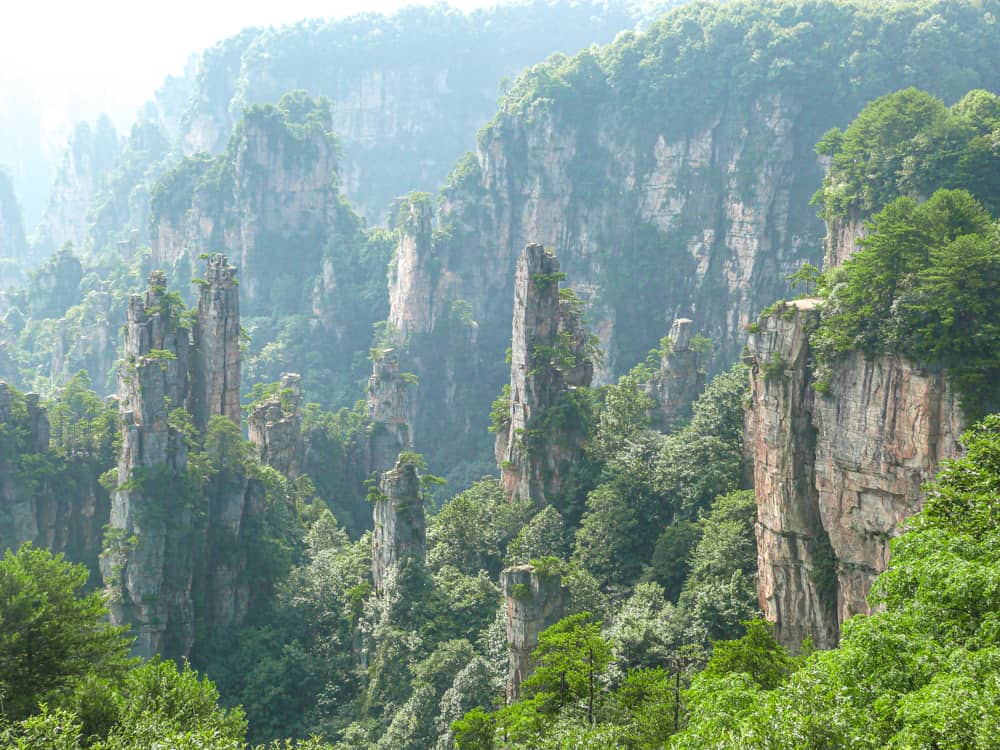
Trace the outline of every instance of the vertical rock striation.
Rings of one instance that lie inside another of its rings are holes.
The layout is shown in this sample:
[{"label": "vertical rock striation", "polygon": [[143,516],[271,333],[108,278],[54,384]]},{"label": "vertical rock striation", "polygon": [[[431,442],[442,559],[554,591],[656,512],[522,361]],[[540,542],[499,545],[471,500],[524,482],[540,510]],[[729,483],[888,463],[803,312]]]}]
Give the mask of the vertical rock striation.
[{"label": "vertical rock striation", "polygon": [[593,363],[588,352],[589,341],[579,316],[579,310],[569,301],[560,301],[560,266],[554,254],[537,244],[528,244],[520,255],[515,276],[510,378],[509,417],[498,429],[495,450],[507,496],[511,500],[531,499],[540,506],[560,490],[562,482],[580,452],[580,436],[554,410],[566,405],[574,388],[589,385],[593,375]]},{"label": "vertical rock striation", "polygon": [[784,644],[797,648],[807,636],[817,648],[830,648],[837,643],[836,588],[831,576],[833,560],[828,554],[829,542],[821,517],[815,483],[816,430],[812,422],[813,404],[818,397],[812,386],[808,338],[820,318],[816,300],[798,300],[787,309],[761,319],[758,332],[751,336],[751,404],[748,414],[747,435],[752,451],[757,505],[758,589],[762,611],[776,623],[776,637]]},{"label": "vertical rock striation", "polygon": [[298,474],[302,459],[303,449],[301,427],[301,411],[302,397],[300,377],[297,373],[282,373],[278,393],[255,407],[248,418],[248,436],[251,443],[256,448],[259,462],[271,466],[287,477],[292,478]]},{"label": "vertical rock striation", "polygon": [[184,492],[187,469],[187,448],[183,435],[168,423],[169,410],[187,403],[191,357],[189,331],[181,325],[179,313],[167,294],[164,274],[154,271],[149,278],[150,289],[143,295],[132,295],[128,305],[124,360],[119,372],[119,404],[122,421],[122,442],[117,470],[119,486],[112,496],[109,544],[101,563],[108,588],[112,623],[131,625],[136,639],[132,650],[139,656],[188,654],[194,639],[194,612],[190,595],[194,565],[190,536],[194,533],[195,510],[188,492]]},{"label": "vertical rock striation", "polygon": [[760,605],[769,619],[776,622],[779,641],[796,649],[807,636],[820,649],[836,645],[841,622],[854,614],[870,612],[866,599],[874,578],[888,566],[889,540],[901,531],[901,523],[923,506],[922,486],[933,477],[941,460],[958,454],[963,421],[956,398],[941,371],[923,369],[895,355],[868,356],[854,351],[837,363],[825,395],[814,392],[807,337],[818,320],[817,300],[798,300],[761,319],[758,331],[751,336],[752,403],[748,412],[747,433],[753,454],[758,514],[757,531]]},{"label": "vertical rock striation", "polygon": [[678,318],[672,323],[661,358],[660,367],[646,387],[646,392],[653,400],[655,405],[651,413],[651,423],[659,431],[668,432],[689,418],[693,402],[703,390],[705,379],[705,371],[701,353],[692,345],[693,321],[687,318]]},{"label": "vertical rock striation", "polygon": [[382,352],[373,364],[373,373],[368,382],[367,406],[369,426],[369,473],[373,471],[383,472],[390,470],[400,452],[413,450],[412,428],[414,404],[410,379],[400,371],[400,364],[397,352],[391,348]]},{"label": "vertical rock striation", "polygon": [[214,254],[207,261],[206,277],[201,285],[194,339],[196,343],[192,373],[192,412],[199,420],[199,428],[205,429],[209,416],[220,414],[240,425],[241,413],[240,399],[241,367],[239,296],[235,270],[224,255]]},{"label": "vertical rock striation", "polygon": [[96,457],[79,451],[61,461],[50,453],[50,420],[36,393],[20,394],[0,380],[0,549],[17,549],[24,541],[63,554],[70,560],[85,564],[91,569],[94,582],[99,580],[96,562],[101,549],[103,527],[107,523],[110,504],[108,494],[99,484],[98,477],[102,469]]},{"label": "vertical rock striation", "polygon": [[382,474],[378,484],[379,496],[375,501],[372,558],[373,579],[376,591],[383,590],[393,570],[407,562],[413,562],[423,565],[426,555],[426,526],[419,478],[415,464],[401,456],[393,469]]},{"label": "vertical rock striation", "polygon": [[[148,292],[130,298],[125,337],[125,357],[118,374],[119,409],[122,420],[122,443],[117,470],[119,486],[112,497],[108,543],[100,565],[109,591],[112,622],[133,626],[136,655],[178,658],[188,655],[194,645],[196,618],[209,636],[238,622],[245,614],[249,594],[248,583],[240,579],[246,561],[239,549],[247,514],[252,513],[260,492],[227,457],[229,449],[221,445],[208,448],[218,454],[211,484],[203,489],[187,470],[188,439],[181,422],[171,418],[174,410],[187,405],[193,425],[203,436],[213,417],[221,416],[239,425],[239,308],[233,269],[222,255],[210,257],[194,329],[186,328],[179,299],[166,291],[166,276],[157,270],[150,275]],[[237,432],[216,434],[219,443],[242,440]]]},{"label": "vertical rock striation", "polygon": [[532,565],[526,564],[504,569],[499,576],[505,604],[506,630],[509,654],[509,669],[506,689],[507,703],[513,703],[519,698],[521,684],[535,670],[531,656],[538,644],[538,634],[565,617],[568,595],[562,584],[561,575],[555,572],[543,574]]}]

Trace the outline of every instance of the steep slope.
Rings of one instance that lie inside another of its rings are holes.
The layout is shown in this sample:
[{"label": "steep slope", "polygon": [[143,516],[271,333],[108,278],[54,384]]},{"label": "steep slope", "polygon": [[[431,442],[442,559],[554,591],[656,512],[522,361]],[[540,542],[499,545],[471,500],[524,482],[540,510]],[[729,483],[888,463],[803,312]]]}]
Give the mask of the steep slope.
[{"label": "steep slope", "polygon": [[381,221],[393,198],[414,189],[440,186],[452,164],[473,143],[472,136],[494,112],[499,82],[556,51],[571,53],[590,44],[609,42],[619,31],[633,27],[636,20],[627,10],[598,2],[535,1],[464,14],[445,5],[407,8],[387,17],[369,14],[329,21],[308,21],[275,30],[250,30],[217,45],[204,55],[196,90],[183,117],[181,139],[185,153],[222,151],[242,110],[249,105],[275,102],[286,92],[302,88],[313,96],[328,96],[333,102],[333,130],[343,139],[345,192],[358,210],[371,221]]},{"label": "steep slope", "polygon": [[[597,380],[605,382],[643,358],[676,317],[688,318],[715,343],[712,370],[736,358],[744,340],[744,328],[772,299],[787,296],[787,276],[804,262],[821,260],[823,228],[808,200],[823,176],[813,145],[828,128],[853,116],[871,97],[916,82],[953,101],[970,85],[993,80],[998,68],[988,40],[998,6],[955,6],[949,3],[897,5],[890,12],[856,3],[764,4],[692,5],[673,11],[643,34],[623,34],[613,45],[568,59],[559,55],[523,74],[503,101],[496,117],[480,134],[477,150],[457,165],[436,218],[428,216],[403,233],[390,288],[390,320],[408,341],[422,382],[450,368],[481,390],[466,399],[478,405],[470,412],[448,400],[427,405],[428,413],[449,415],[446,434],[462,432],[503,381],[504,324],[517,253],[528,242],[555,248],[570,285],[579,290],[606,356]],[[475,343],[455,345],[447,364],[426,363],[447,350],[456,304],[476,331]],[[417,435],[428,435],[418,419]]]},{"label": "steep slope", "polygon": [[85,247],[89,232],[87,216],[105,175],[115,162],[120,148],[119,138],[108,118],[101,116],[93,126],[84,122],[79,124],[74,131],[60,165],[48,199],[48,203],[38,228],[32,249],[34,257],[42,258],[69,242],[79,249]]}]

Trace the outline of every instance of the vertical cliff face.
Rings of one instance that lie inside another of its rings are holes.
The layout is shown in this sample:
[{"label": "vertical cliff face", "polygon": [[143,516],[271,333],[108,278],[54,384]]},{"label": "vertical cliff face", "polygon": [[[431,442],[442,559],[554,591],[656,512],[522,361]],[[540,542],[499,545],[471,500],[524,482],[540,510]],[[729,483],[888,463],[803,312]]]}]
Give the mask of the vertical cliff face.
[{"label": "vertical cliff face", "polygon": [[414,407],[411,379],[401,372],[398,355],[393,349],[384,351],[373,363],[373,373],[368,383],[367,403],[369,427],[369,471],[387,472],[393,465],[401,452],[413,450],[412,428]]},{"label": "vertical cliff face", "polygon": [[203,430],[210,416],[220,414],[239,425],[241,417],[240,402],[241,365],[239,296],[235,269],[222,254],[214,254],[207,260],[206,276],[201,286],[194,339],[197,343],[194,353],[191,413],[199,419],[199,425]]},{"label": "vertical cliff face", "polygon": [[303,459],[303,446],[301,428],[301,411],[302,397],[300,377],[297,373],[284,373],[280,379],[279,393],[255,407],[248,418],[248,438],[257,450],[259,463],[271,466],[287,477],[295,477],[298,473]]},{"label": "vertical cliff face", "polygon": [[839,630],[836,612],[836,591],[827,532],[823,525],[815,483],[817,432],[812,419],[817,395],[812,387],[808,338],[820,318],[816,300],[799,300],[778,312],[762,319],[749,344],[752,359],[751,392],[747,434],[752,452],[757,503],[758,590],[762,609],[776,624],[776,637],[784,644],[797,648],[807,636],[819,648],[829,648],[836,644]]},{"label": "vertical cliff face", "polygon": [[217,453],[211,486],[199,487],[199,478],[188,474],[188,437],[171,412],[187,404],[194,426],[203,434],[213,417],[224,417],[239,425],[239,309],[233,270],[223,256],[211,256],[193,331],[184,326],[180,300],[166,291],[166,277],[161,271],[150,274],[148,292],[131,297],[127,317],[124,359],[119,371],[119,406],[122,419],[122,443],[117,470],[119,486],[113,495],[108,542],[101,565],[110,594],[112,622],[131,625],[136,638],[134,652],[145,657],[158,653],[175,658],[189,654],[194,643],[196,619],[212,634],[239,621],[245,614],[249,594],[247,582],[239,579],[246,560],[239,553],[241,532],[261,488],[251,487],[241,467],[230,465],[223,442],[240,438],[217,432],[206,449],[210,459]]},{"label": "vertical cliff face", "polygon": [[426,555],[426,526],[419,478],[416,466],[401,456],[393,469],[382,474],[379,481],[379,496],[375,501],[372,558],[373,579],[376,591],[383,589],[393,569],[409,561],[423,565]]},{"label": "vertical cliff face", "polygon": [[[194,158],[164,177],[153,200],[151,234],[154,264],[180,272],[193,267],[193,260],[203,253],[223,249],[241,271],[241,297],[252,313],[272,306],[286,312],[307,312],[313,278],[321,272],[321,259],[325,243],[331,236],[340,206],[336,181],[336,146],[328,130],[329,111],[319,107],[305,124],[292,112],[273,107],[258,107],[247,111],[225,153],[215,159]],[[293,252],[296,264],[287,263]]]},{"label": "vertical cliff face", "polygon": [[761,608],[776,623],[779,640],[794,649],[808,636],[821,649],[835,645],[841,623],[853,614],[870,612],[866,599],[874,578],[888,566],[889,540],[900,533],[902,523],[923,505],[922,485],[932,479],[941,459],[957,455],[963,420],[954,394],[941,371],[926,371],[894,355],[867,356],[854,351],[836,365],[826,394],[815,393],[809,359],[808,335],[818,320],[817,300],[798,300],[761,319],[750,341],[752,363],[752,402],[748,415],[748,437],[752,446],[758,514],[759,588]]},{"label": "vertical cliff face", "polygon": [[660,367],[646,387],[646,394],[652,398],[654,405],[650,415],[652,426],[662,432],[669,432],[690,417],[692,404],[702,391],[705,383],[705,372],[702,353],[693,340],[693,322],[685,317],[673,321],[661,356]]},{"label": "vertical cliff face", "polygon": [[589,385],[593,374],[593,364],[588,351],[588,337],[579,318],[579,313],[569,301],[561,301],[559,283],[561,276],[555,255],[540,245],[528,244],[520,255],[515,278],[510,377],[509,418],[498,428],[495,452],[507,496],[512,500],[532,500],[540,506],[559,491],[563,480],[580,453],[579,437],[558,410],[572,401],[572,388]]},{"label": "vertical cliff face", "polygon": [[568,600],[567,592],[558,573],[543,573],[530,564],[503,569],[500,582],[504,597],[507,641],[509,653],[509,667],[506,690],[507,702],[512,703],[519,699],[521,684],[535,671],[531,654],[538,645],[538,634],[565,617]]},{"label": "vertical cliff face", "polygon": [[186,153],[223,151],[235,124],[233,116],[249,105],[276,101],[286,92],[301,89],[333,101],[333,128],[343,140],[345,192],[371,223],[380,222],[392,199],[415,189],[429,189],[441,184],[453,162],[473,143],[473,136],[495,111],[498,82],[556,51],[571,52],[594,43],[609,42],[617,32],[635,25],[633,13],[594,2],[532,2],[480,11],[473,17],[445,7],[406,9],[388,18],[376,15],[296,25],[278,29],[246,31],[211,48],[202,57],[196,88],[181,122],[181,142]]},{"label": "vertical cliff face", "polygon": [[963,419],[956,396],[942,371],[925,370],[893,354],[868,359],[856,351],[835,369],[830,384],[830,398],[817,398],[813,416],[818,435],[815,460],[815,484],[820,512],[837,560],[838,612],[840,622],[854,614],[870,612],[866,600],[874,578],[888,566],[890,539],[899,534],[902,522],[921,509],[924,499],[923,486],[933,478],[942,459],[959,456]]},{"label": "vertical cliff face", "polygon": [[[87,564],[97,580],[96,561],[101,549],[103,527],[107,523],[110,505],[108,495],[97,481],[101,469],[91,457],[80,453],[61,460],[50,452],[50,421],[46,409],[40,405],[38,393],[19,394],[4,382],[0,382],[0,549],[15,549],[25,541],[63,554],[70,560]],[[50,470],[39,472],[40,467]]]},{"label": "vertical cliff face", "polygon": [[39,226],[33,254],[42,258],[68,242],[81,249],[86,246],[89,231],[88,214],[101,185],[101,180],[113,164],[120,147],[117,134],[109,120],[102,116],[93,127],[87,123],[80,123],[72,135],[50,193],[48,204]]},{"label": "vertical cliff face", "polygon": [[129,302],[123,363],[119,372],[119,401],[122,420],[122,442],[117,470],[119,485],[112,498],[109,545],[102,560],[102,571],[109,589],[112,623],[130,625],[136,638],[133,650],[139,656],[188,654],[194,639],[194,613],[190,594],[194,569],[193,546],[189,537],[194,532],[195,516],[191,498],[184,491],[187,466],[187,447],[182,434],[168,423],[169,410],[186,402],[191,359],[189,331],[180,324],[179,311],[169,302],[162,273],[155,272],[149,277],[150,289],[143,295],[133,295]]}]

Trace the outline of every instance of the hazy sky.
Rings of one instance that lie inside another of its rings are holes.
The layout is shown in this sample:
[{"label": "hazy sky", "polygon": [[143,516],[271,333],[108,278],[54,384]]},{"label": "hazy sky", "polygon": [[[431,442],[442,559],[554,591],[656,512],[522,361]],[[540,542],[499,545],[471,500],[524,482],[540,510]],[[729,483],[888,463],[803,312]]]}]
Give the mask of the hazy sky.
[{"label": "hazy sky", "polygon": [[[136,108],[152,94],[167,74],[180,74],[189,55],[249,26],[278,26],[308,17],[344,16],[363,11],[389,12],[404,5],[429,4],[426,0],[159,0],[1,0],[0,5],[0,115],[11,107],[31,105],[42,115],[46,141],[56,140],[75,121],[92,118],[106,110],[120,126],[127,126]],[[465,9],[496,5],[495,0],[452,0],[451,5]]]}]

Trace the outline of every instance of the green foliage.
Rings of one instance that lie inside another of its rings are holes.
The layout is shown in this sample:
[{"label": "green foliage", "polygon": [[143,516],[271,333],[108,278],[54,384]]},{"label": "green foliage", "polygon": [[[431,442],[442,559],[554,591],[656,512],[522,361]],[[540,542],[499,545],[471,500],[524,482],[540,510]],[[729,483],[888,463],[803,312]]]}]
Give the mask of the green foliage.
[{"label": "green foliage", "polygon": [[810,336],[821,384],[829,379],[834,360],[854,348],[866,353],[899,352],[922,364],[946,368],[962,399],[963,408],[970,418],[1000,408],[1000,361],[992,344],[1000,328],[1000,303],[992,292],[1000,282],[1000,236],[988,213],[965,191],[939,190],[924,204],[905,197],[895,200],[873,218],[862,248],[824,283],[829,290],[818,330]]},{"label": "green foliage", "polygon": [[688,694],[690,715],[687,728],[670,743],[671,748],[703,747],[706,740],[721,748],[864,747],[931,747],[994,748],[1000,666],[996,624],[999,609],[996,549],[999,526],[996,493],[1000,483],[1000,419],[994,414],[963,437],[968,452],[965,457],[946,463],[930,491],[925,510],[910,520],[906,532],[893,543],[890,568],[877,579],[871,601],[879,608],[871,617],[856,616],[844,624],[840,646],[830,652],[814,652],[796,665],[774,644],[766,627],[751,623],[746,639],[716,651],[715,663],[696,680]]},{"label": "green foliage", "polygon": [[815,198],[826,218],[869,215],[883,208],[898,196],[925,197],[938,188],[963,188],[995,211],[1000,205],[996,198],[1000,182],[996,176],[1000,161],[1000,153],[995,144],[1000,125],[996,116],[998,96],[982,90],[971,91],[949,110],[939,99],[923,91],[910,88],[877,99],[866,107],[844,132],[831,130],[819,142],[816,152],[832,158],[830,173]]},{"label": "green foliage", "polygon": [[8,549],[0,563],[0,622],[4,623],[0,637],[0,692],[4,693],[3,715],[10,720],[20,720],[34,712],[40,703],[59,699],[69,693],[88,675],[111,679],[118,679],[129,666],[128,653],[130,643],[124,636],[124,629],[105,624],[106,611],[100,592],[81,595],[89,574],[84,566],[71,564],[43,549],[35,549],[27,542],[14,553]]}]

